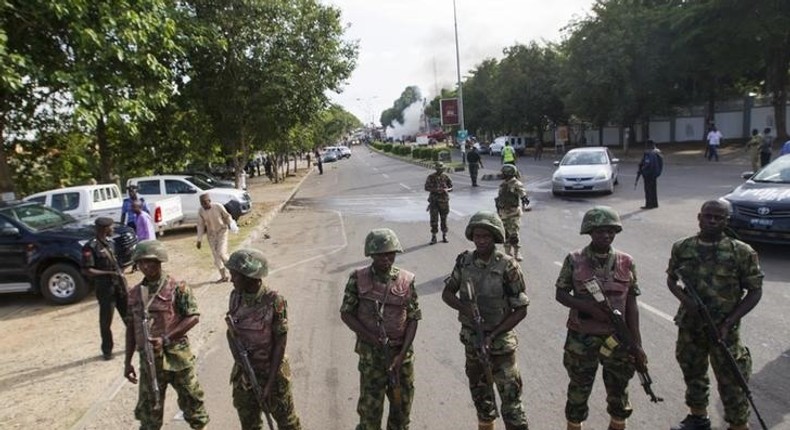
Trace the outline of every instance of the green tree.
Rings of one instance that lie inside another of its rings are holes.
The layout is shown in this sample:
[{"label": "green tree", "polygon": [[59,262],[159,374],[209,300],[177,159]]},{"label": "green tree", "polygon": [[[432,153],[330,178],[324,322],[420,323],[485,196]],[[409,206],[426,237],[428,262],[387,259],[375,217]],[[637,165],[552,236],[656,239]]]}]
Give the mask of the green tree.
[{"label": "green tree", "polygon": [[417,86],[408,86],[401,94],[399,98],[394,101],[392,106],[382,112],[380,119],[381,124],[385,127],[387,127],[396,122],[400,124],[404,123],[403,111],[414,103],[422,100],[421,92]]}]

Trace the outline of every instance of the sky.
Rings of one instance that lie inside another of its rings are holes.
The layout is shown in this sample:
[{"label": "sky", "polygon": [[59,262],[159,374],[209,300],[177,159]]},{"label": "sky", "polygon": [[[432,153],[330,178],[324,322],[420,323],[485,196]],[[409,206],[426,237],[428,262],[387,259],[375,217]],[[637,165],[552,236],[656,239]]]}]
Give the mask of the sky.
[{"label": "sky", "polygon": [[[347,26],[345,38],[359,42],[359,52],[356,68],[340,94],[330,94],[331,99],[355,115],[364,123],[378,122],[382,111],[389,109],[407,86],[417,85],[425,98],[432,99],[441,88],[454,88],[457,79],[454,32],[453,0],[322,0],[342,10],[341,21]],[[456,0],[461,78],[487,58],[502,59],[504,49],[517,43],[526,44],[532,42],[560,42],[561,29],[573,20],[586,16],[594,0]]]}]

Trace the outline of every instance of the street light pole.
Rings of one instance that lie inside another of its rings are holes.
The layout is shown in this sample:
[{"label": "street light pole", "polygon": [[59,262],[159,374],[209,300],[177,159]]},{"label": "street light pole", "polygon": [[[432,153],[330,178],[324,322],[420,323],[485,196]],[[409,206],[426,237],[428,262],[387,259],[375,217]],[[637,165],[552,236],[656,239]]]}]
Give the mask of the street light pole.
[{"label": "street light pole", "polygon": [[[457,72],[458,100],[458,110],[460,126],[460,130],[465,130],[463,102],[463,94],[460,69],[460,57],[459,52],[458,31],[456,7],[456,0],[453,0],[454,25],[455,37],[456,60]],[[465,142],[458,142],[461,149],[462,161],[465,165]]]}]

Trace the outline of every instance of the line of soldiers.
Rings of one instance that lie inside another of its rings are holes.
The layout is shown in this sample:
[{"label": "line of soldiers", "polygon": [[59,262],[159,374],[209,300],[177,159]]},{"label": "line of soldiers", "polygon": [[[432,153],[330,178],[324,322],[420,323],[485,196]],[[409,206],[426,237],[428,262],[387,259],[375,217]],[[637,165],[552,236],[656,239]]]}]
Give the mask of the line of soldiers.
[{"label": "line of soldiers", "polygon": [[[750,398],[747,385],[739,384],[737,372],[726,365],[729,353],[745,381],[751,373],[751,358],[739,335],[740,321],[760,300],[763,277],[755,251],[748,245],[725,235],[729,208],[724,201],[711,201],[704,203],[698,215],[700,233],[674,243],[667,271],[667,287],[680,300],[676,357],[684,376],[689,415],[671,430],[710,429],[708,364],[713,365],[730,430],[748,429]],[[609,207],[594,207],[584,214],[580,233],[591,235],[590,245],[567,254],[556,283],[556,301],[570,308],[563,361],[569,377],[565,413],[568,430],[580,429],[589,414],[588,401],[599,364],[603,371],[611,430],[624,429],[632,410],[626,387],[636,371],[653,400],[659,401],[651,391],[640,331],[637,297],[640,293],[633,258],[611,246],[622,225],[619,215]],[[475,247],[458,255],[445,284],[441,299],[458,313],[468,383],[480,430],[493,429],[495,420],[501,416],[506,429],[529,429],[521,398],[523,384],[516,357],[518,341],[514,328],[526,317],[529,303],[524,275],[515,257],[499,250],[495,244],[504,244],[509,238],[502,219],[494,212],[480,211],[470,218],[464,235]],[[368,232],[364,250],[371,263],[350,273],[340,310],[342,321],[356,334],[360,376],[357,430],[381,429],[385,396],[389,403],[387,430],[408,429],[414,392],[414,340],[421,315],[413,274],[394,265],[396,254],[404,251],[394,231],[384,228]],[[125,367],[124,374],[132,383],[139,383],[139,395],[135,415],[142,429],[161,429],[166,386],[173,385],[185,420],[194,429],[205,428],[209,420],[186,333],[200,321],[195,298],[190,288],[161,269],[169,257],[161,241],[140,241],[132,256],[145,278],[128,291]],[[233,402],[243,429],[263,429],[263,415],[273,430],[272,417],[280,429],[301,429],[290,388],[290,370],[285,352],[288,328],[286,300],[264,282],[269,265],[258,250],[238,250],[226,262],[233,285],[227,317],[229,343],[235,362],[231,375]],[[725,351],[702,332],[701,308],[708,311]],[[135,350],[140,357],[139,378],[132,361]],[[698,295],[698,302],[689,293],[691,284]],[[494,390],[499,392],[499,407]]]}]

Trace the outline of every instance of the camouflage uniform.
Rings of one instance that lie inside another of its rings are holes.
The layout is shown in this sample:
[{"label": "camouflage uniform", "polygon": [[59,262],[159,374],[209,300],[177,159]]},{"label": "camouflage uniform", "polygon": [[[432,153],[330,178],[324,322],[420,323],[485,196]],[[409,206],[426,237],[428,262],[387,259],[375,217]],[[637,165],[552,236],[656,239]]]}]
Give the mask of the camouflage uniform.
[{"label": "camouflage uniform", "polygon": [[[134,416],[140,421],[140,430],[156,430],[162,428],[163,418],[163,408],[154,411],[148,375],[149,370],[143,359],[141,324],[143,309],[140,290],[143,285],[148,288],[150,304],[148,309],[154,321],[151,331],[151,337],[159,337],[163,335],[161,324],[156,323],[162,315],[172,314],[174,318],[182,319],[191,316],[199,315],[195,298],[190,288],[183,281],[177,282],[162,271],[160,279],[155,281],[144,280],[130,290],[128,306],[130,313],[130,322],[133,322],[140,362],[139,396]],[[178,396],[178,404],[191,428],[196,429],[203,429],[210,420],[203,401],[204,393],[197,379],[194,365],[195,357],[191,351],[188,338],[185,336],[174,340],[155,355],[155,364],[160,393],[160,403],[164,404],[167,385],[172,385]]]},{"label": "camouflage uniform", "polygon": [[[413,346],[409,346],[398,378],[401,390],[401,404],[400,413],[392,406],[393,391],[388,389],[387,361],[383,349],[358,338],[354,350],[359,356],[358,369],[360,373],[360,394],[357,409],[360,419],[357,430],[380,430],[383,411],[383,403],[385,392],[390,403],[387,425],[387,430],[409,429],[410,413],[414,390]],[[350,276],[345,288],[341,312],[357,315],[362,305],[358,284],[361,271],[371,271],[374,282],[387,284],[392,292],[402,270],[393,266],[388,273],[376,273],[372,265],[365,268],[354,271]],[[407,320],[421,320],[421,312],[419,308],[413,275],[408,285],[409,300],[405,305],[405,313]],[[401,345],[392,345],[397,348]]]},{"label": "camouflage uniform", "polygon": [[[102,352],[106,358],[110,358],[114,345],[111,325],[116,308],[121,318],[125,323],[127,316],[127,290],[119,276],[109,275],[88,276],[89,281],[94,289],[99,306],[99,320]],[[98,270],[115,271],[120,270],[112,245],[109,238],[104,241],[94,237],[85,244],[82,250],[82,269],[93,268]],[[109,224],[112,225],[112,219]],[[97,219],[97,227],[99,222]]]},{"label": "camouflage uniform", "polygon": [[[607,413],[617,421],[625,421],[633,412],[628,397],[627,386],[635,371],[626,349],[612,342],[614,329],[610,322],[593,320],[591,316],[572,308],[567,323],[568,330],[565,343],[563,362],[569,377],[565,415],[568,422],[581,423],[587,419],[589,411],[588,400],[592,390],[599,362],[603,370],[603,378],[607,394]],[[612,249],[605,259],[599,259],[589,246],[566,256],[555,287],[564,290],[578,298],[595,299],[583,288],[583,283],[592,276],[599,281],[611,305],[625,316],[625,295],[639,295],[640,291],[637,284],[635,264],[629,255]]]},{"label": "camouflage uniform", "polygon": [[[666,274],[674,278],[679,269],[686,282],[693,282],[700,297],[709,310],[714,322],[718,325],[738,306],[745,291],[761,289],[763,277],[756,252],[747,244],[725,236],[715,244],[702,242],[697,235],[676,242],[673,246]],[[678,328],[678,339],[676,345],[676,358],[684,375],[686,386],[685,402],[692,410],[705,410],[709,402],[708,362],[712,365],[718,384],[718,390],[724,406],[725,420],[733,427],[747,424],[750,410],[747,398],[727,366],[722,353],[707,337],[700,316],[695,312],[689,312],[682,303],[674,319]],[[747,381],[751,373],[752,362],[749,350],[740,342],[739,327],[737,323],[727,334],[724,340]]]},{"label": "camouflage uniform", "polygon": [[[488,262],[478,259],[476,253],[467,251],[459,255],[452,273],[445,281],[445,290],[459,296],[462,303],[468,303],[476,299],[482,317],[484,331],[489,332],[498,326],[507,314],[516,308],[528,306],[529,300],[525,292],[526,287],[521,269],[514,259],[496,249]],[[499,335],[492,340],[490,352],[491,358],[492,375],[502,401],[501,413],[507,429],[527,430],[528,426],[526,415],[521,400],[523,385],[515,357],[518,341],[515,331],[511,330]],[[461,323],[460,339],[465,348],[466,370],[471,394],[477,413],[478,420],[482,423],[491,423],[498,417],[493,386],[487,383],[483,364],[475,347],[479,343],[475,328],[474,322],[459,312],[458,318]],[[473,285],[474,292],[470,291],[469,284]]]},{"label": "camouflage uniform", "polygon": [[434,167],[438,170],[428,176],[425,183],[424,189],[430,193],[428,199],[429,205],[431,234],[435,236],[439,229],[439,224],[441,221],[441,229],[442,233],[447,233],[448,229],[447,224],[447,217],[449,213],[449,195],[447,191],[442,191],[445,189],[451,189],[453,186],[451,178],[442,171],[444,165],[438,162]]},{"label": "camouflage uniform", "polygon": [[513,255],[520,261],[521,258],[518,249],[520,245],[519,232],[520,232],[522,209],[522,198],[526,197],[527,193],[525,188],[521,181],[517,179],[518,172],[514,165],[505,165],[502,169],[504,180],[500,185],[497,198],[495,199],[497,211],[502,221],[505,231],[505,252],[510,254],[510,247],[514,248]]}]

